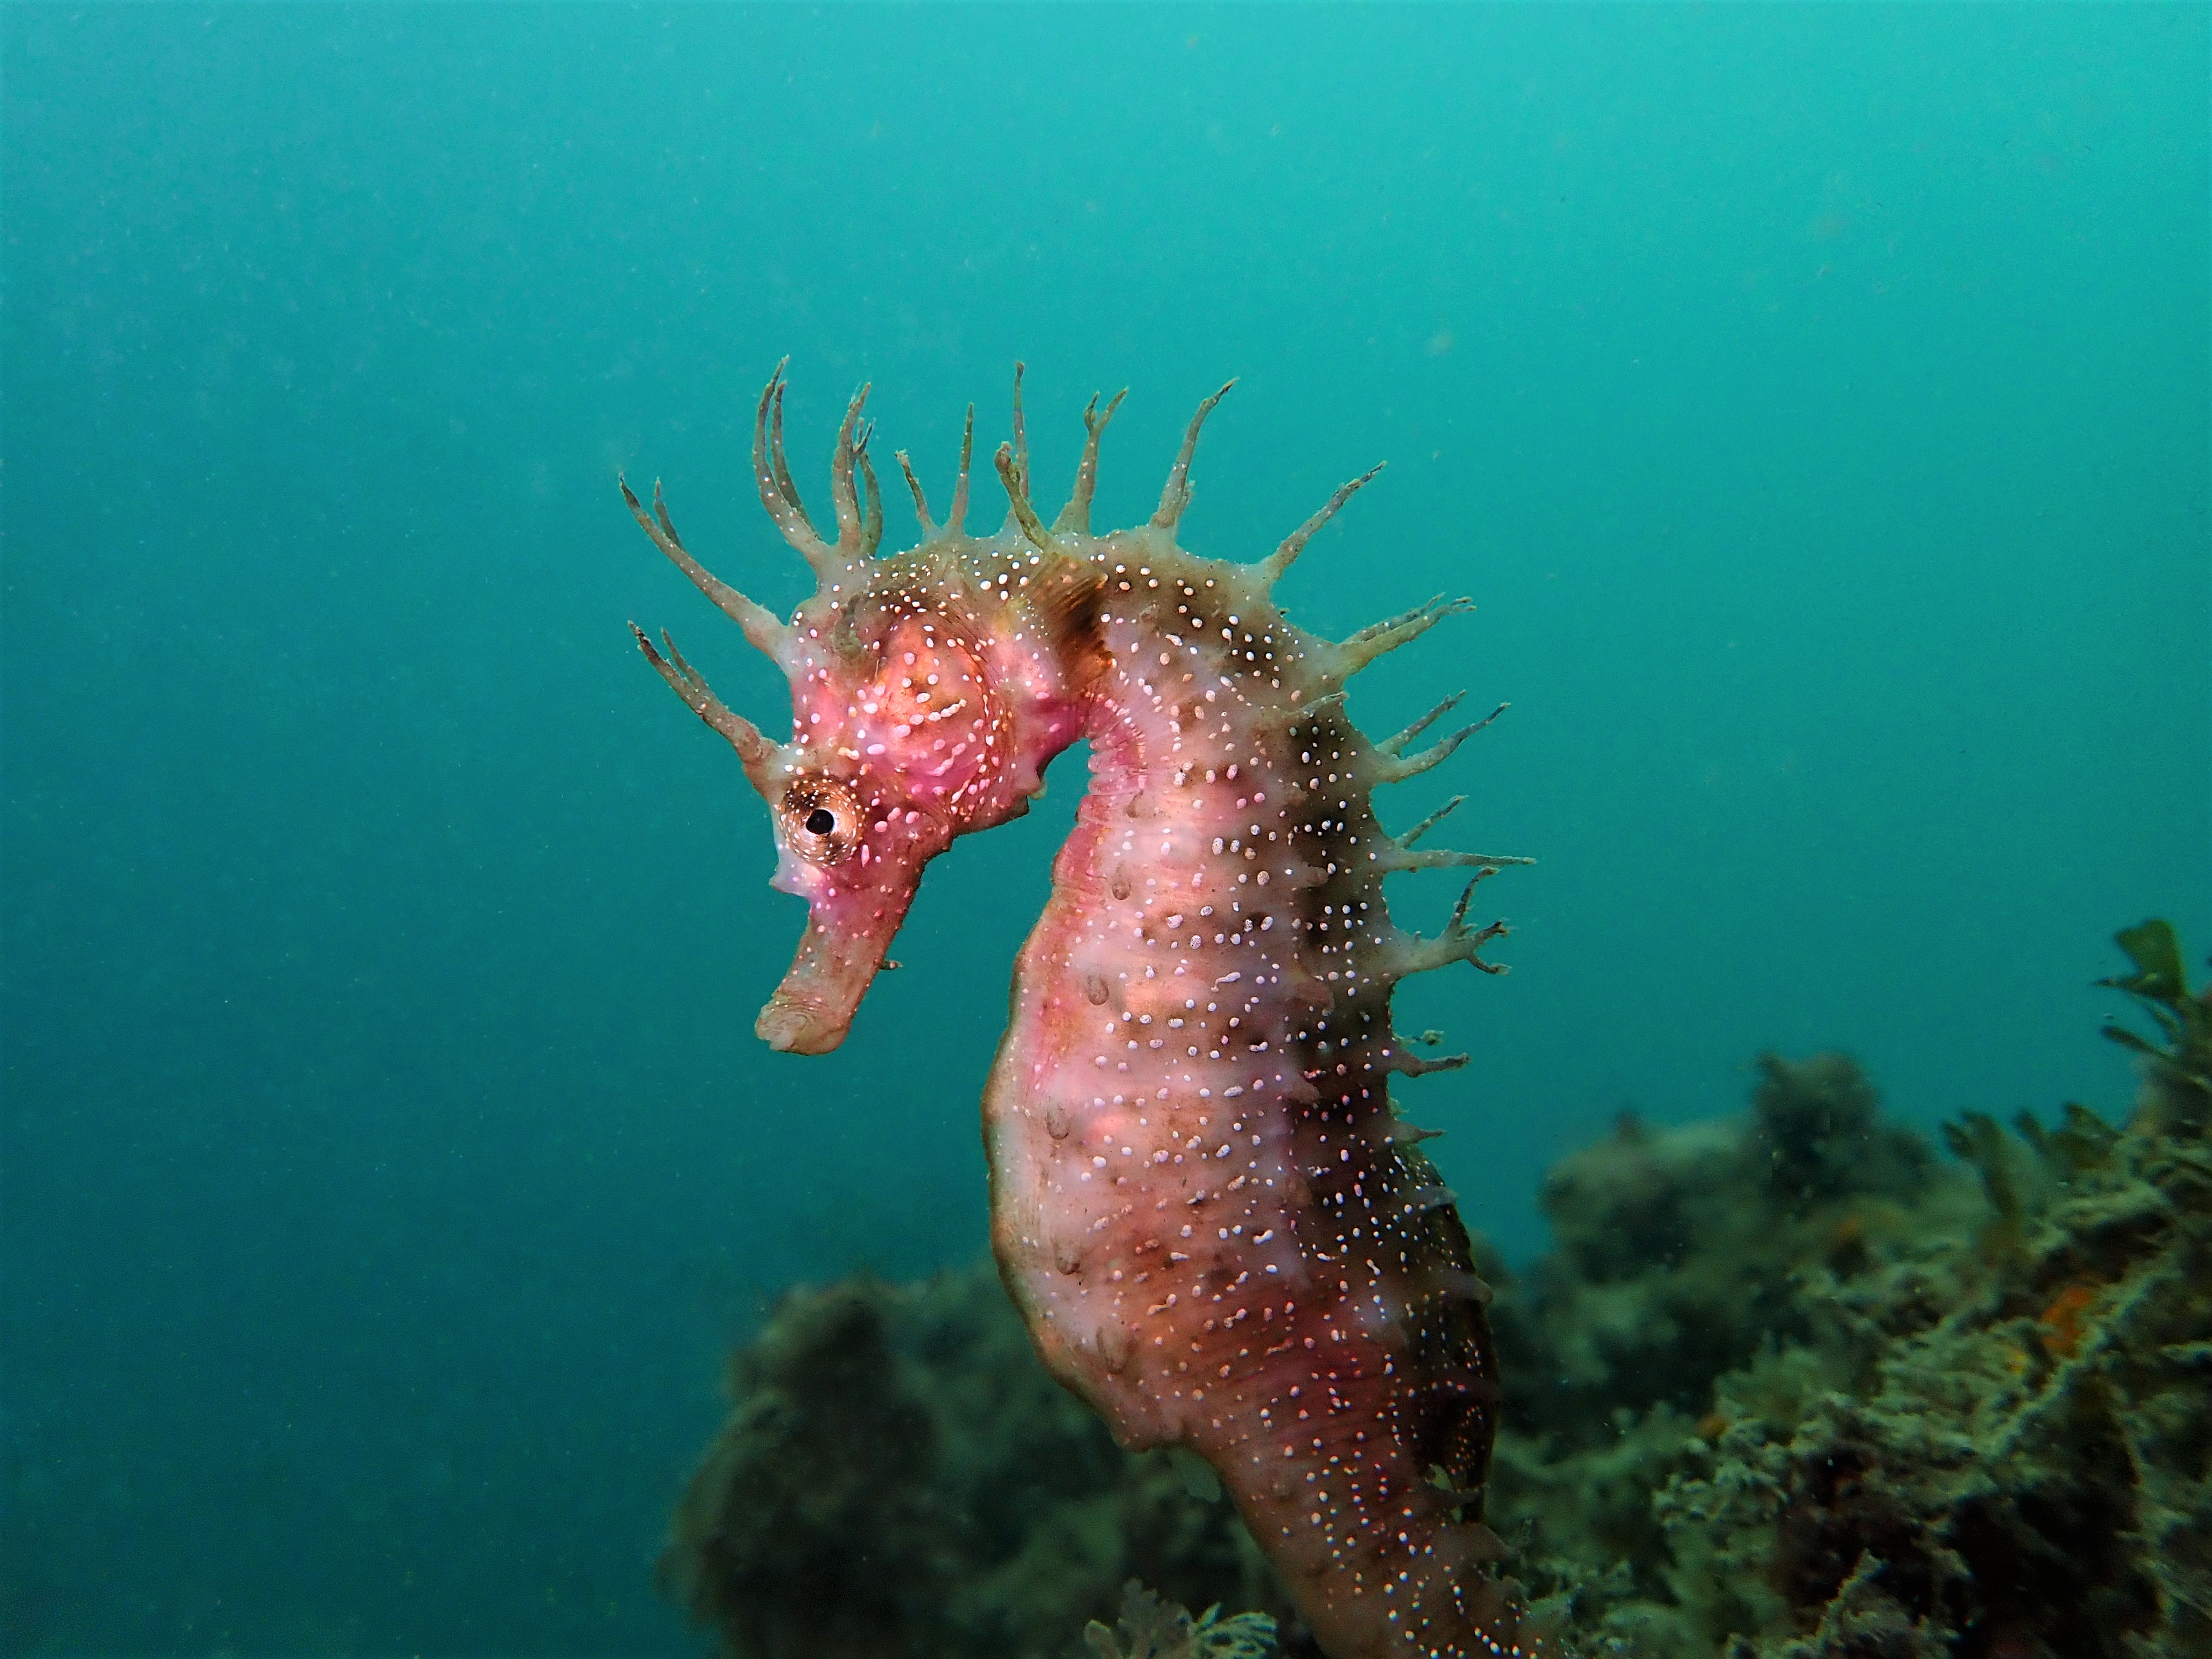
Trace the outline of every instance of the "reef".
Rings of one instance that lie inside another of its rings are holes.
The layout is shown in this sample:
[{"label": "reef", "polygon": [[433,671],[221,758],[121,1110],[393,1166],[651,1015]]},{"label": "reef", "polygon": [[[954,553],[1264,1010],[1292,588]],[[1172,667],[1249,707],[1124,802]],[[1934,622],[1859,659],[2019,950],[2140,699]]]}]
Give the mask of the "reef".
[{"label": "reef", "polygon": [[[1974,1114],[1945,1127],[1940,1146],[1884,1117],[1868,1078],[1840,1054],[1759,1061],[1750,1109],[1738,1116],[1663,1128],[1626,1116],[1606,1140],[1565,1158],[1548,1176],[1542,1198],[1555,1247],[1523,1273],[1477,1243],[1477,1266],[1498,1288],[1490,1313],[1503,1365],[1527,1381],[1508,1397],[1486,1494],[1534,1613],[1583,1653],[1657,1659],[2148,1659],[2212,1653],[2212,990],[2191,992],[2172,929],[2151,921],[2118,936],[2132,969],[2108,981],[2152,1023],[2106,1030],[2143,1068],[2133,1112],[2119,1126],[2068,1104],[2053,1122]],[[732,1364],[736,1407],[679,1510],[663,1571],[669,1589],[733,1655],[1078,1655],[1085,1621],[1115,1609],[1136,1577],[1192,1606],[1249,1607],[1273,1617],[1287,1653],[1315,1652],[1310,1632],[1202,1467],[1178,1454],[1119,1451],[1099,1424],[1040,1370],[987,1267],[909,1286],[856,1280],[791,1294]],[[1086,1633],[1097,1658],[1231,1652],[1261,1632],[1130,1591],[1117,1635],[1095,1622]]]}]

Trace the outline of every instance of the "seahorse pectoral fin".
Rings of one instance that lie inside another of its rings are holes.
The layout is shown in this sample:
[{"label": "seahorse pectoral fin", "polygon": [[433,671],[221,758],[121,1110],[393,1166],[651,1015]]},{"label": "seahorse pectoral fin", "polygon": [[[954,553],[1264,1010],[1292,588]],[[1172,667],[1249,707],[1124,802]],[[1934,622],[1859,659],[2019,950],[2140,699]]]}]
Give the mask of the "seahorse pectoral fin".
[{"label": "seahorse pectoral fin", "polygon": [[1104,667],[1105,659],[1097,637],[1097,621],[1106,584],[1104,570],[1091,562],[1055,547],[1041,562],[1021,592],[1050,650],[1067,668],[1072,685],[1085,688]]}]

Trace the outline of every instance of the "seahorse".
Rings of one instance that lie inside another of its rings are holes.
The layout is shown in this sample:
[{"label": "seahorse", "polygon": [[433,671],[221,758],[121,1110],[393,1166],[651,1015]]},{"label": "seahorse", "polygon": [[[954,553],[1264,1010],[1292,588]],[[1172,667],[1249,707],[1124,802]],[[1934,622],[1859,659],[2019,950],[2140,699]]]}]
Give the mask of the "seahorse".
[{"label": "seahorse", "polygon": [[[915,547],[883,555],[884,511],[859,390],[843,415],[830,472],[835,535],[817,530],[786,461],[781,364],[757,408],[752,465],[767,513],[816,574],[817,590],[786,622],[706,571],[683,544],[656,483],[651,510],[620,485],[644,532],[787,674],[793,699],[791,738],[779,744],[724,705],[670,639],[631,628],[647,661],[732,747],[771,812],[780,857],[773,885],[805,899],[810,915],[792,966],[757,1020],[774,1049],[820,1054],[841,1042],[915,894],[924,866],[957,838],[1023,814],[1054,755],[1087,739],[1091,782],[1013,977],[1011,1018],[983,1095],[994,1255],[1043,1363],[1131,1448],[1185,1447],[1211,1463],[1332,1659],[1476,1659],[1561,1653],[1494,1565],[1501,1545],[1480,1517],[1501,1395],[1480,1281],[1450,1192],[1392,1105],[1390,1081],[1466,1063],[1418,1055],[1392,1028],[1392,991],[1407,975],[1459,963],[1500,974],[1481,949],[1508,930],[1466,920],[1475,884],[1519,859],[1418,847],[1460,797],[1396,837],[1378,826],[1372,791],[1436,767],[1489,720],[1416,746],[1458,696],[1376,744],[1346,714],[1346,684],[1359,669],[1468,605],[1437,598],[1334,642],[1291,624],[1271,593],[1310,540],[1376,472],[1352,479],[1257,562],[1220,562],[1178,544],[1200,429],[1228,386],[1199,406],[1148,524],[1100,535],[1090,525],[1101,440],[1122,398],[1091,402],[1073,493],[1048,525],[1034,507],[1018,364],[1012,434],[994,455],[1009,512],[989,538],[966,530],[975,420],[969,406],[948,517],[938,525],[907,453],[897,453],[921,531]],[[1473,872],[1446,924],[1429,938],[1400,930],[1383,898],[1388,875],[1441,866]]]}]

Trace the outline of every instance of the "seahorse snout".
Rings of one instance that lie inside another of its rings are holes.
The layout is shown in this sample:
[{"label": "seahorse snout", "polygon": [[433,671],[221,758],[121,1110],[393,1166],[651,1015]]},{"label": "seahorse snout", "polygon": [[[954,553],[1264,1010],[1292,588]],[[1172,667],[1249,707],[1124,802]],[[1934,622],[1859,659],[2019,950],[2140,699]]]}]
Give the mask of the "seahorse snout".
[{"label": "seahorse snout", "polygon": [[780,994],[764,1006],[756,1023],[756,1034],[775,1051],[811,1055],[830,1053],[840,1045],[849,1030],[850,1011],[837,1015],[788,1000]]}]

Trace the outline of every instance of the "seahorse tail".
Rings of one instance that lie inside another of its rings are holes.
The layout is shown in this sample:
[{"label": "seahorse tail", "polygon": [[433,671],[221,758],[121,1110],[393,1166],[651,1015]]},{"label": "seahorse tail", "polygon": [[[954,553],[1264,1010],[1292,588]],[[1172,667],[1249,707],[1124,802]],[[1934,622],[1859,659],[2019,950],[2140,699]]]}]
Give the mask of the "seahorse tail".
[{"label": "seahorse tail", "polygon": [[[1325,1650],[1343,1659],[1566,1659],[1563,1650],[1542,1632],[1511,1585],[1492,1576],[1487,1569],[1504,1552],[1496,1534],[1480,1522],[1451,1520],[1425,1484],[1403,1504],[1400,1524],[1386,1547],[1369,1548],[1368,1560],[1356,1575],[1331,1572],[1305,1610]],[[1349,1595],[1342,1589],[1349,1577],[1358,1582]]]}]

